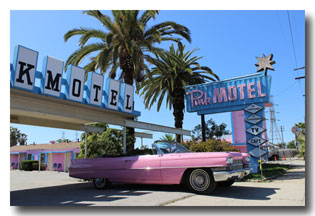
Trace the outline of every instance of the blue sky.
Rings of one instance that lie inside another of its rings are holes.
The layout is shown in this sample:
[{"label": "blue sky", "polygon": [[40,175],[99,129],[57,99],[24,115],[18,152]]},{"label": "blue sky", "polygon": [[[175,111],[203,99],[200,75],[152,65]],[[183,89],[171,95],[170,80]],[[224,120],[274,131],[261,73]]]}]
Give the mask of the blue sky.
[{"label": "blue sky", "polygon": [[[161,10],[155,21],[151,21],[148,25],[153,25],[164,21],[171,20],[186,26],[191,30],[192,43],[184,42],[188,49],[200,48],[195,54],[204,57],[199,61],[201,65],[208,66],[219,76],[221,80],[253,73],[257,70],[255,63],[257,63],[256,57],[273,53],[276,62],[273,66],[275,70],[268,73],[272,76],[271,93],[274,97],[276,115],[278,128],[284,126],[285,130],[283,135],[285,142],[293,140],[294,136],[290,131],[291,127],[296,123],[305,121],[305,98],[301,95],[305,94],[305,85],[304,80],[297,81],[294,77],[304,76],[305,70],[293,71],[294,68],[305,66],[305,11],[289,11],[293,39],[295,50],[296,62],[294,55],[287,10],[246,11],[222,11],[200,10],[196,11],[182,10]],[[72,38],[66,44],[63,39],[63,35],[70,29],[80,27],[102,28],[99,22],[78,10],[66,11],[12,11],[10,13],[10,63],[12,63],[14,47],[19,44],[35,50],[39,52],[39,59],[37,69],[41,70],[43,57],[48,55],[65,61],[72,52],[78,48],[78,38]],[[63,130],[65,133],[65,138],[74,139],[77,131],[66,130],[11,124],[28,135],[28,143],[44,143],[61,138]],[[170,126],[174,126],[174,119],[171,111],[165,108],[164,103],[159,113],[154,105],[149,111],[145,109],[141,98],[135,95],[135,109],[141,112],[140,121]],[[184,129],[192,130],[200,121],[198,114],[185,112],[184,121]],[[218,123],[225,122],[231,130],[231,120],[230,113],[207,115],[206,120],[212,118]],[[165,133],[154,133],[154,139],[160,138]],[[164,49],[169,48],[169,43],[161,44]],[[153,140],[145,140],[145,144],[150,144]],[[267,130],[271,127],[268,120]],[[102,11],[109,15],[111,11]],[[140,141],[136,140],[138,145]],[[81,132],[77,132],[79,136]]]}]

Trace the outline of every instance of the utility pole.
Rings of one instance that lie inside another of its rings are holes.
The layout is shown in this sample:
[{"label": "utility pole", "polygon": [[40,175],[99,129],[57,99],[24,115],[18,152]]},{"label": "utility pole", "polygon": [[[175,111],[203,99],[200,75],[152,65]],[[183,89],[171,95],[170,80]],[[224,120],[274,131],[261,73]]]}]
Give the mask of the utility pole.
[{"label": "utility pole", "polygon": [[[305,79],[305,76],[299,76],[301,77],[296,77],[295,80]],[[294,71],[301,70],[301,69],[305,69],[307,67],[301,67],[299,68],[295,68]],[[305,93],[302,95],[305,96]]]},{"label": "utility pole", "polygon": [[62,131],[62,140],[66,139],[65,138],[65,133],[66,132]]}]

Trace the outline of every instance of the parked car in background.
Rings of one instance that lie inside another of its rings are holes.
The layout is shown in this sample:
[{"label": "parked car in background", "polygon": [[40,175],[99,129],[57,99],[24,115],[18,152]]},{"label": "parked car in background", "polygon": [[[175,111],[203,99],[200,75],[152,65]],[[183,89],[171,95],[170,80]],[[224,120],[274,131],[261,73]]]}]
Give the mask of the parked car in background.
[{"label": "parked car in background", "polygon": [[248,153],[230,152],[192,152],[188,150],[180,144],[175,142],[157,141],[152,144],[152,154],[146,155],[111,157],[88,159],[76,159],[72,160],[69,170],[69,176],[87,180],[92,180],[94,186],[98,189],[106,188],[111,183],[151,184],[163,184],[167,185],[174,184],[186,184],[192,192],[203,194],[208,194],[212,192],[217,185],[228,186],[232,185],[235,181],[242,178],[250,173],[249,166],[250,157]]}]

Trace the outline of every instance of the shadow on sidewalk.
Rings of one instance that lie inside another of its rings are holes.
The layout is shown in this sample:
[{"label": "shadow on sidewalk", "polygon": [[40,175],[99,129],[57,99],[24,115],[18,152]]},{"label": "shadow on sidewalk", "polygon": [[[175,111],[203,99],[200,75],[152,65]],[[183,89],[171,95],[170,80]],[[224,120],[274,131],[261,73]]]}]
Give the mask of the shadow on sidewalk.
[{"label": "shadow on sidewalk", "polygon": [[212,192],[211,196],[214,196],[228,198],[240,199],[257,200],[270,200],[269,196],[275,194],[279,188],[265,188],[259,187],[239,186],[232,186],[227,188],[223,187],[217,187],[214,192]]},{"label": "shadow on sidewalk", "polygon": [[131,196],[142,196],[151,192],[145,192],[130,190],[119,190],[115,189],[101,190],[94,189],[90,183],[80,183],[78,184],[73,184],[58,186],[38,188],[34,189],[30,189],[15,191],[11,191],[10,196],[10,202],[11,206],[76,206],[88,206],[96,202],[110,202],[123,199],[126,199]]}]

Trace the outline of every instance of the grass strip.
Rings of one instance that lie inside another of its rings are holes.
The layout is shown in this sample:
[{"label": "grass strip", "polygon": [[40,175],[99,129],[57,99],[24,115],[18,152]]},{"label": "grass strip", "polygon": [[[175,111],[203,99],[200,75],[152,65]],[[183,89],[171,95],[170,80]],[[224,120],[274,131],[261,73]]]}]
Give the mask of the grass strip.
[{"label": "grass strip", "polygon": [[[267,179],[273,177],[273,176],[277,176],[286,172],[286,170],[290,168],[290,165],[272,164],[262,164],[263,175],[263,179]],[[252,173],[247,176],[245,176],[244,180],[261,180],[262,178],[259,169],[258,173]]]}]

